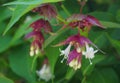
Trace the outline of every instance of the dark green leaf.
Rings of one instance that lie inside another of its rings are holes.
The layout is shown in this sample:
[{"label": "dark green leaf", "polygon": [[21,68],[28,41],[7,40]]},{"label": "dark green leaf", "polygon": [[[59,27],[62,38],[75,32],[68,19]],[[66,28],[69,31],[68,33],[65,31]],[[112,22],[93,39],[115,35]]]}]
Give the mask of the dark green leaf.
[{"label": "dark green leaf", "polygon": [[3,76],[0,76],[0,83],[15,83],[10,79],[9,79]]},{"label": "dark green leaf", "polygon": [[32,59],[28,54],[29,54],[28,51],[29,48],[25,48],[27,47],[27,45],[25,45],[26,47],[20,47],[16,49],[15,48],[11,54],[10,56],[9,54],[9,60],[11,69],[18,75],[22,77],[28,81],[30,83],[34,83],[36,79],[35,78],[35,66],[33,71],[31,70],[32,64],[33,57]]}]

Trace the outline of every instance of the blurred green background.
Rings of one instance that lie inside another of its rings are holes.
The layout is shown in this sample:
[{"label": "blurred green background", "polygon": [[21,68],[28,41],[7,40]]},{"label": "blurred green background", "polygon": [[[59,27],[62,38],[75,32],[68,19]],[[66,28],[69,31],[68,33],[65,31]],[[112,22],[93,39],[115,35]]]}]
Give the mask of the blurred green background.
[{"label": "blurred green background", "polygon": [[[29,54],[29,49],[31,40],[27,41],[24,37],[27,33],[31,31],[31,30],[32,29],[28,28],[31,23],[36,20],[42,17],[34,13],[30,12],[30,9],[28,10],[25,5],[17,5],[3,6],[3,4],[10,2],[15,0],[0,0],[0,83],[46,83],[43,81],[38,81],[38,77],[36,75],[36,70],[40,69],[43,60],[45,56],[47,56],[49,60],[51,66],[52,72],[55,76],[54,80],[47,83],[120,83],[120,0],[88,0],[88,1],[83,10],[83,13],[92,15],[98,19],[99,19],[101,23],[105,26],[106,26],[106,29],[101,29],[97,27],[92,27],[91,32],[90,30],[89,36],[90,40],[94,42],[98,47],[106,53],[105,55],[101,53],[100,52],[96,54],[94,59],[92,60],[93,64],[94,65],[89,65],[89,61],[87,60],[83,57],[82,60],[82,66],[80,70],[75,71],[70,68],[65,64],[67,63],[60,63],[62,57],[59,57],[60,52],[59,51],[59,47],[55,48],[50,46],[63,40],[69,36],[76,33],[76,30],[73,30],[65,31],[58,36],[51,42],[45,47],[46,55],[37,58],[33,64],[33,60],[36,58],[34,57],[30,57]],[[77,1],[78,0],[65,0],[61,3],[64,5],[71,15],[75,13],[79,13],[79,10],[80,6]],[[67,18],[68,16],[60,5],[56,0],[48,0],[48,2],[51,1],[55,2],[54,5],[56,5],[58,12],[59,15],[64,18]],[[56,32],[62,26],[56,26],[52,25],[53,27],[54,32]],[[2,35],[4,31],[7,27],[12,27],[4,36]],[[55,19],[49,21],[53,24],[57,23]],[[33,0],[21,0],[23,1],[27,1],[29,2]],[[46,40],[47,42],[48,35],[44,35],[46,36]],[[35,0],[37,1],[42,2],[42,0]],[[15,10],[16,6],[18,8]],[[24,12],[27,10],[29,12]],[[60,48],[64,48],[64,45],[63,47]],[[32,5],[35,3],[31,4]]]}]

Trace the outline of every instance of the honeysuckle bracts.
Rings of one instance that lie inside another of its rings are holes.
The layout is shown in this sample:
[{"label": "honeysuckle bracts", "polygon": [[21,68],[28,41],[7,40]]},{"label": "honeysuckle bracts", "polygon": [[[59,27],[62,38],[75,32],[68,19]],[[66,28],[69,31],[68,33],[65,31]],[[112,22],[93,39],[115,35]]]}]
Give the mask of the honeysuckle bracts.
[{"label": "honeysuckle bracts", "polygon": [[37,12],[41,15],[49,19],[54,18],[56,18],[57,14],[57,10],[56,10],[55,6],[51,5],[52,4],[44,3],[46,4],[41,4],[40,6],[35,8],[31,11],[36,12]]},{"label": "honeysuckle bracts", "polygon": [[44,38],[41,32],[39,31],[34,31],[26,35],[26,38],[31,38],[32,36],[33,40],[31,44],[30,51],[30,56],[32,56],[37,54],[41,51],[40,50],[42,51],[42,46],[44,42]]},{"label": "honeysuckle bracts", "polygon": [[68,18],[67,18],[66,22],[67,20],[68,24],[67,26],[72,26],[70,27],[74,28],[78,27],[78,29],[82,29],[84,32],[84,29],[86,26],[89,31],[92,26],[97,26],[103,28],[105,27],[103,26],[102,25],[95,17],[94,17],[90,15],[78,14],[74,14]]},{"label": "honeysuckle bracts", "polygon": [[44,29],[44,32],[48,33],[52,32],[52,28],[50,24],[47,20],[42,19],[38,19],[40,20],[37,20],[30,25],[30,27],[32,27],[34,31],[41,31],[39,30]]}]

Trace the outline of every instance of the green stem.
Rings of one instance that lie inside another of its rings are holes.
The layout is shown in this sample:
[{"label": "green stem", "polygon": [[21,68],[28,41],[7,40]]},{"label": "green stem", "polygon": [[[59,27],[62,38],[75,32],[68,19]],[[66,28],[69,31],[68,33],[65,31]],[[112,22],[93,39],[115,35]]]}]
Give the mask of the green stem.
[{"label": "green stem", "polygon": [[62,8],[69,17],[71,15],[64,5],[62,4],[61,6]]},{"label": "green stem", "polygon": [[66,24],[67,22],[62,18],[61,18],[58,14],[57,19]]},{"label": "green stem", "polygon": [[31,68],[31,71],[33,71],[35,62],[39,55],[36,55],[33,60]]}]

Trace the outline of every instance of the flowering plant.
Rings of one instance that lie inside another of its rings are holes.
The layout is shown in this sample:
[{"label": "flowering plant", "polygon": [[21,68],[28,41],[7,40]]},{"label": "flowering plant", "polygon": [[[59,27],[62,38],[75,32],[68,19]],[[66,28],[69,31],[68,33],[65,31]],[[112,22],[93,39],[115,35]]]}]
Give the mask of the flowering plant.
[{"label": "flowering plant", "polygon": [[[120,28],[119,19],[119,5],[113,5],[116,3],[120,3],[120,1],[118,0],[118,2],[110,0],[109,2],[100,0],[68,0],[23,0],[19,1],[13,1],[2,5],[5,5],[1,8],[0,30],[0,34],[3,34],[0,37],[0,51],[1,55],[0,64],[0,83],[41,83],[82,83],[119,83],[119,60],[119,56],[120,52],[119,51],[120,47],[119,38],[120,40],[119,33],[119,26]],[[11,19],[9,23],[7,22],[11,16]],[[11,29],[11,31],[8,30]]]}]

